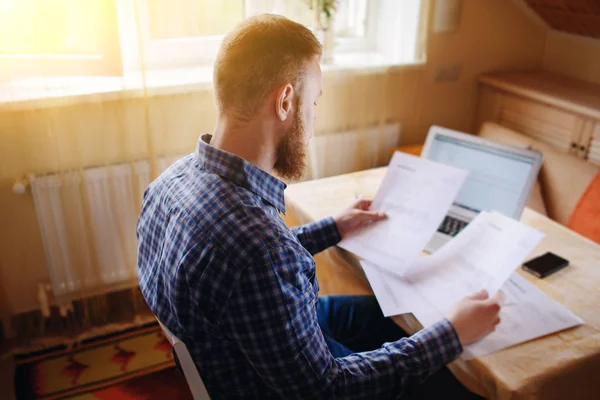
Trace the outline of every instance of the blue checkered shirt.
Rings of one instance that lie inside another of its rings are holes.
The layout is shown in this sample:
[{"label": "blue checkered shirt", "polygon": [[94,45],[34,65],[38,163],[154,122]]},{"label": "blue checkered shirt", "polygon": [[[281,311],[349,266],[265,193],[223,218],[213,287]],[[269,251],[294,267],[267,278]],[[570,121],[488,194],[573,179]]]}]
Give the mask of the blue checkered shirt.
[{"label": "blue checkered shirt", "polygon": [[289,230],[279,212],[285,213],[284,196],[285,184],[252,164],[231,154],[210,146],[210,135],[202,135],[196,151],[175,163],[150,185],[145,194],[137,229],[139,244],[138,266],[140,287],[147,302],[160,321],[187,345],[212,399],[368,399],[397,397],[407,385],[421,381],[442,365],[456,358],[463,350],[449,321],[444,320],[408,338],[385,344],[380,349],[335,359],[329,351],[317,321],[316,308],[319,287],[316,277],[313,255],[337,243],[341,238],[332,218]]}]

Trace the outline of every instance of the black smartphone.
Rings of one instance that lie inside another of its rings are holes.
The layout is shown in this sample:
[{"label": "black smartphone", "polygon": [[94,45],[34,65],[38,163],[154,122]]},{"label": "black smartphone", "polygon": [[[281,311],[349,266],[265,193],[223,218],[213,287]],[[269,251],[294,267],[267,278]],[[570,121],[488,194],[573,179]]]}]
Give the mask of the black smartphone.
[{"label": "black smartphone", "polygon": [[535,258],[523,264],[522,268],[526,271],[530,273],[539,278],[543,278],[552,274],[569,265],[569,261],[550,252],[548,252],[543,255]]}]

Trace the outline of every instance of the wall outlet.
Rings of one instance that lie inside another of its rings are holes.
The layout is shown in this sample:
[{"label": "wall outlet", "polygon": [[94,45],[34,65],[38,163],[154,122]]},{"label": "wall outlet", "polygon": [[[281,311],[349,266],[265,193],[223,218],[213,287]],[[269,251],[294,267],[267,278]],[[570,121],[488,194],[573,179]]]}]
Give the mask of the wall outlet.
[{"label": "wall outlet", "polygon": [[461,64],[453,64],[451,65],[447,65],[441,66],[436,69],[435,78],[435,82],[446,82],[457,81],[460,79],[461,71]]}]

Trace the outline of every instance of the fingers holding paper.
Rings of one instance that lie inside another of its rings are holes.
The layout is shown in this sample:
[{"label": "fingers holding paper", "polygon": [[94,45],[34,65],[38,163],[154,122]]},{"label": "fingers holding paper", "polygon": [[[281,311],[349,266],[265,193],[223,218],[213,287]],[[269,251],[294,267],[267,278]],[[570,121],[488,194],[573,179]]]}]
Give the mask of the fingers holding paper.
[{"label": "fingers holding paper", "polygon": [[454,327],[462,344],[467,345],[477,342],[494,331],[496,327],[500,322],[499,314],[504,297],[503,293],[499,292],[491,298],[486,291],[482,290],[461,300],[452,308],[448,314],[448,319]]},{"label": "fingers holding paper", "polygon": [[370,199],[364,199],[360,197],[356,199],[356,200],[349,208],[350,210],[355,209],[366,211],[369,211],[372,204],[372,200]]},{"label": "fingers holding paper", "polygon": [[353,232],[370,225],[375,222],[380,221],[386,218],[386,213],[370,210],[372,202],[371,200],[360,199],[353,203],[351,207],[343,212],[334,219],[339,232],[342,238]]}]

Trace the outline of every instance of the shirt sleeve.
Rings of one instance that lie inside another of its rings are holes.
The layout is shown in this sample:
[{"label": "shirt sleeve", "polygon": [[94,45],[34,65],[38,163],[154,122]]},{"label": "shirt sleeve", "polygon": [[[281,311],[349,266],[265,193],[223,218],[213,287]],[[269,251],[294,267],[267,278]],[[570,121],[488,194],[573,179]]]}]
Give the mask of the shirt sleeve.
[{"label": "shirt sleeve", "polygon": [[379,349],[335,359],[329,351],[317,321],[315,302],[318,294],[313,289],[310,277],[314,274],[314,262],[290,246],[268,251],[268,258],[262,266],[254,263],[243,271],[229,300],[221,322],[222,329],[237,345],[260,378],[283,399],[363,399],[384,398],[399,396],[408,385],[420,382],[440,367],[458,357],[463,350],[456,333],[449,321],[444,320],[408,338],[385,344]]},{"label": "shirt sleeve", "polygon": [[322,220],[297,227],[291,228],[292,232],[298,239],[304,248],[305,248],[313,255],[314,255],[338,243],[341,239],[341,237],[336,224],[333,218],[329,217]]}]

